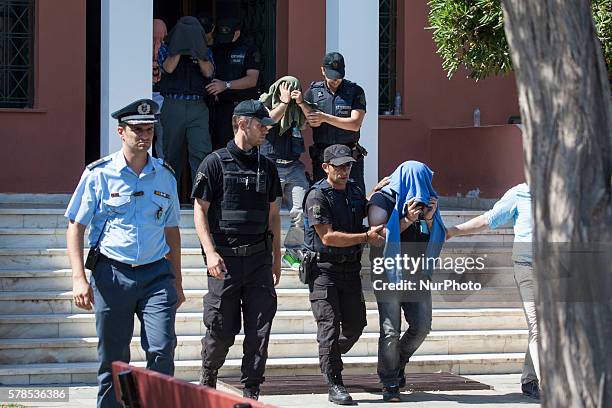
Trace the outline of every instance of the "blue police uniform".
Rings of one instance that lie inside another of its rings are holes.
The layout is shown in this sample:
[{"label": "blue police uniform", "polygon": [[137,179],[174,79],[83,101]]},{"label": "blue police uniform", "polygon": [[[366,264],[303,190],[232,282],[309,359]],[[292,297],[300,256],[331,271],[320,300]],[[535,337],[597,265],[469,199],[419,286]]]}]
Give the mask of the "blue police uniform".
[{"label": "blue police uniform", "polygon": [[[141,322],[141,343],[147,357],[147,368],[170,375],[174,372],[174,351],[176,344],[174,325],[177,301],[174,271],[165,256],[170,250],[165,238],[164,227],[179,227],[180,209],[175,178],[170,167],[161,160],[150,156],[141,173],[137,175],[127,164],[122,151],[118,151],[87,166],[65,212],[67,218],[84,225],[90,225],[89,244],[94,247],[98,241],[101,255],[91,274],[90,283],[93,290],[100,366],[98,373],[99,386],[98,407],[121,406],[115,399],[112,383],[112,361],[129,361],[135,313]],[[152,123],[148,115],[150,108],[142,107],[142,101],[137,101],[140,108],[134,115],[123,116],[125,123]]]}]

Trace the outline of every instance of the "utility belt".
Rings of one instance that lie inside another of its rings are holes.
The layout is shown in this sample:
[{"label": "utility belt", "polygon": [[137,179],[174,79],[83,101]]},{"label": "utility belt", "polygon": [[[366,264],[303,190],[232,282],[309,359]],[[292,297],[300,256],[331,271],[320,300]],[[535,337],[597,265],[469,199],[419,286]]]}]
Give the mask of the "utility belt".
[{"label": "utility belt", "polygon": [[99,253],[98,256],[98,261],[104,261],[112,265],[125,268],[135,268],[145,266],[149,266],[157,263],[161,261],[166,258],[161,258],[158,260],[149,263],[143,264],[130,264],[118,261],[108,257],[101,253]]},{"label": "utility belt", "polygon": [[302,283],[308,284],[312,281],[313,273],[313,266],[318,263],[332,263],[337,264],[342,263],[357,262],[361,260],[362,256],[362,251],[351,254],[332,254],[322,253],[306,250],[302,251],[304,255],[299,268],[299,278]]},{"label": "utility belt", "polygon": [[271,233],[267,233],[265,238],[263,240],[253,244],[248,244],[235,247],[230,247],[216,246],[215,249],[221,256],[232,257],[245,257],[253,255],[264,251],[272,248],[273,235]]},{"label": "utility belt", "polygon": [[[313,161],[324,162],[323,151],[328,147],[332,145],[328,144],[323,144],[315,143],[309,147],[309,155]],[[353,143],[340,143],[342,144],[350,148],[351,148],[352,156],[355,160],[360,160],[367,156],[368,152],[358,141]]]}]

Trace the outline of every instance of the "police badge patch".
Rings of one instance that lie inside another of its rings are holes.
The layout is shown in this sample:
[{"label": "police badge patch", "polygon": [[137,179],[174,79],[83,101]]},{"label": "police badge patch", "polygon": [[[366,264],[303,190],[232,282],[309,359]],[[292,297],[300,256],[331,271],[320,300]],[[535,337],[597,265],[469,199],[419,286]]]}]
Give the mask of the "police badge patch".
[{"label": "police badge patch", "polygon": [[206,177],[204,173],[200,172],[197,172],[196,177],[194,183],[194,185],[198,185],[201,180]]},{"label": "police badge patch", "polygon": [[314,218],[318,219],[321,218],[321,209],[320,205],[316,204],[311,207],[312,215],[313,213]]}]

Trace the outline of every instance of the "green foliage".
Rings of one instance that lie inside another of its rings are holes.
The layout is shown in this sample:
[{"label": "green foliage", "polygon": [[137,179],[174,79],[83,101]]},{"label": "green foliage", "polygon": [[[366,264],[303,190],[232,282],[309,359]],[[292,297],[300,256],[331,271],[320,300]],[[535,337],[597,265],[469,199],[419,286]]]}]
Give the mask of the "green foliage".
[{"label": "green foliage", "polygon": [[[442,66],[447,71],[449,79],[462,64],[467,68],[470,77],[478,80],[488,76],[507,73],[513,70],[508,46],[503,27],[503,16],[500,0],[428,0],[430,7],[429,17],[430,27],[433,31],[433,38],[442,59]],[[594,19],[598,35],[604,45],[604,52],[609,71],[612,70],[612,0],[592,0]]]}]

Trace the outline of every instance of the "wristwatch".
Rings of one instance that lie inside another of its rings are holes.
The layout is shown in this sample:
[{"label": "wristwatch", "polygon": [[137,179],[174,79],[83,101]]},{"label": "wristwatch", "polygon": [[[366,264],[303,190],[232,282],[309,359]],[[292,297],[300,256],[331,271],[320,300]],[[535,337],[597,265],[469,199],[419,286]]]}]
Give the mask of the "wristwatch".
[{"label": "wristwatch", "polygon": [[225,84],[225,88],[226,90],[231,89],[231,81],[226,81]]}]

